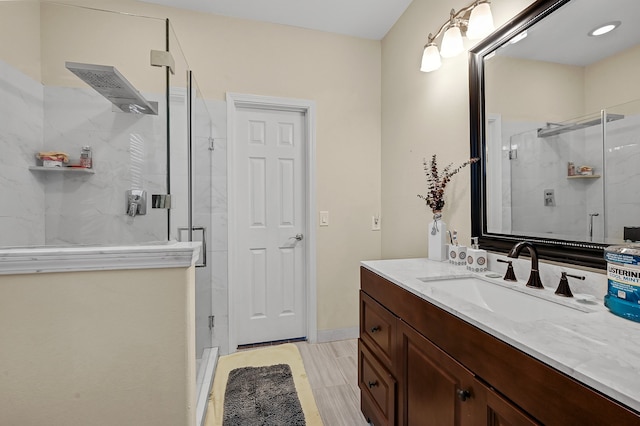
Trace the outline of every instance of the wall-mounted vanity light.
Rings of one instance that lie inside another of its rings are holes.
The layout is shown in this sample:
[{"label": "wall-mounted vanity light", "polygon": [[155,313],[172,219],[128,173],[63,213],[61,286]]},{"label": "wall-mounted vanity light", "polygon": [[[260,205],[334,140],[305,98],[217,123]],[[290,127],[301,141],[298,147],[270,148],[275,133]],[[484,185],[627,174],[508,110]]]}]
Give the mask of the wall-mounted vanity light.
[{"label": "wall-mounted vanity light", "polygon": [[[430,72],[438,69],[441,65],[441,57],[446,58],[454,57],[463,51],[463,43],[462,36],[464,32],[468,39],[479,39],[484,37],[494,30],[493,19],[488,0],[476,0],[470,5],[457,12],[452,8],[449,18],[434,35],[431,32],[428,37],[428,41],[424,48],[420,70],[424,72]],[[444,32],[440,49],[440,51],[434,41]]]}]

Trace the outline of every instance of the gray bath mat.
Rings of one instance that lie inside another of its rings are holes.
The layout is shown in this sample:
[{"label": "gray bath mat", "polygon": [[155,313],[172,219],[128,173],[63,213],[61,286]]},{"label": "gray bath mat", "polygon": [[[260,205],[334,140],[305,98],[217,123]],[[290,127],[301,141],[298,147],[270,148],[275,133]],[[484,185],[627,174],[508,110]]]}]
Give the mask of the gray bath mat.
[{"label": "gray bath mat", "polygon": [[305,419],[300,402],[298,398],[290,368],[286,363],[262,367],[245,367],[232,370],[229,374],[225,392],[224,403],[223,426],[284,426],[305,425]]}]

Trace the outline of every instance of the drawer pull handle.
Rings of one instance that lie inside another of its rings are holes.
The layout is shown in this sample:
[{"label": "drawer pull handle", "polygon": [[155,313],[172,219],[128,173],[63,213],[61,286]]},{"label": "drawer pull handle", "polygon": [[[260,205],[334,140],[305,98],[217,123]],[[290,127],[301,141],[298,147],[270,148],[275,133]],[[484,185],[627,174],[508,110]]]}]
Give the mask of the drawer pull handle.
[{"label": "drawer pull handle", "polygon": [[381,327],[379,326],[375,326],[371,328],[370,332],[373,334],[377,332],[381,331]]},{"label": "drawer pull handle", "polygon": [[378,381],[369,381],[368,383],[368,387],[371,389],[378,386]]},{"label": "drawer pull handle", "polygon": [[456,391],[458,399],[463,402],[470,398],[472,396],[471,395],[470,391],[461,389],[457,389],[457,391]]}]

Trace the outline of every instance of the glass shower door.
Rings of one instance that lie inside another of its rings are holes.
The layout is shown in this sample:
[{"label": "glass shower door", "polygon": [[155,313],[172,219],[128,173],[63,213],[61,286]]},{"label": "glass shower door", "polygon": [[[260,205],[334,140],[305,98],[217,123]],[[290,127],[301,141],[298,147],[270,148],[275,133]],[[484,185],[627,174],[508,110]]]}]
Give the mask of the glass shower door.
[{"label": "glass shower door", "polygon": [[169,48],[175,61],[174,73],[170,77],[169,97],[170,119],[170,181],[171,205],[169,224],[171,238],[180,241],[200,241],[203,245],[196,264],[195,303],[195,322],[196,358],[200,361],[204,350],[212,346],[212,330],[215,320],[212,313],[212,279],[210,262],[211,254],[207,245],[211,240],[210,230],[211,214],[211,163],[210,138],[212,130],[212,120],[200,91],[172,28],[169,29]]},{"label": "glass shower door", "polygon": [[604,187],[604,195],[605,217],[596,223],[604,228],[604,242],[612,244],[618,244],[624,241],[640,242],[640,219],[637,214],[640,209],[640,186],[634,184],[635,178],[638,174],[638,166],[637,159],[640,153],[640,101],[633,101],[628,103],[608,108],[603,112],[609,119],[605,121],[603,154],[604,158],[604,166],[602,171],[594,171],[602,175],[602,183]]},{"label": "glass shower door", "polygon": [[212,183],[211,176],[213,147],[212,130],[212,118],[192,72],[189,72],[191,101],[190,124],[191,192],[191,241],[202,241],[202,249],[196,272],[196,348],[198,356],[207,348],[212,347],[212,331],[215,326],[215,318],[212,311],[212,272],[210,260],[212,256],[210,241],[212,241],[211,229],[212,195]]}]

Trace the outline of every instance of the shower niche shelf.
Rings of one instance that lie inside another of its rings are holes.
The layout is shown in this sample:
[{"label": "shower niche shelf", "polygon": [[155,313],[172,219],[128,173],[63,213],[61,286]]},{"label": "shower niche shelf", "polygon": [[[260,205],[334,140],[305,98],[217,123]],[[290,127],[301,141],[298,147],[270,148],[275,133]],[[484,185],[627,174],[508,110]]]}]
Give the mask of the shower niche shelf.
[{"label": "shower niche shelf", "polygon": [[74,167],[53,167],[33,166],[29,166],[29,170],[33,171],[44,172],[62,173],[83,174],[95,174],[95,170],[91,169]]}]

